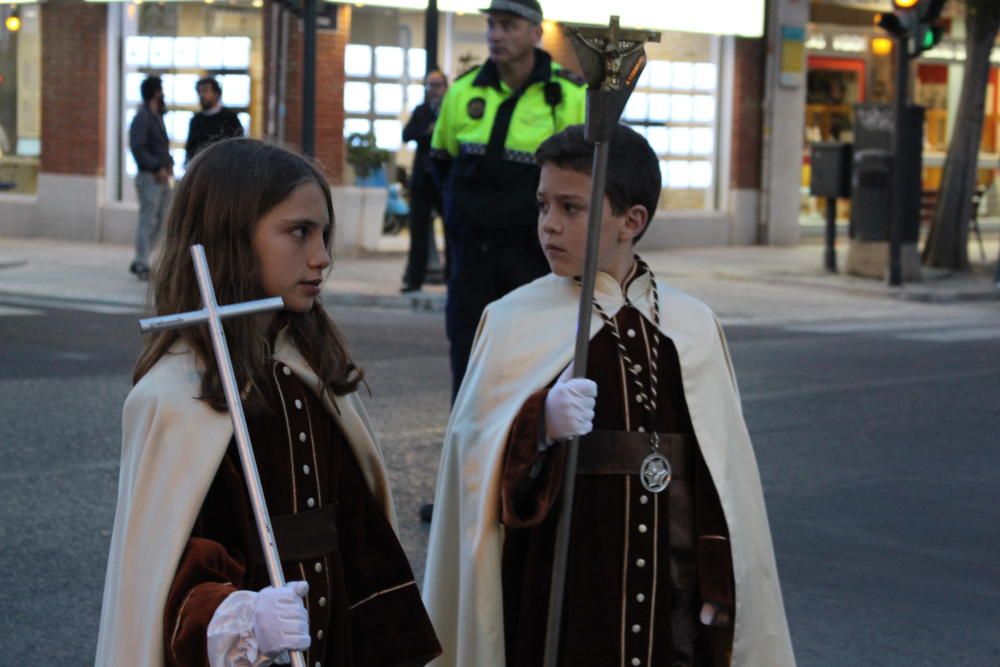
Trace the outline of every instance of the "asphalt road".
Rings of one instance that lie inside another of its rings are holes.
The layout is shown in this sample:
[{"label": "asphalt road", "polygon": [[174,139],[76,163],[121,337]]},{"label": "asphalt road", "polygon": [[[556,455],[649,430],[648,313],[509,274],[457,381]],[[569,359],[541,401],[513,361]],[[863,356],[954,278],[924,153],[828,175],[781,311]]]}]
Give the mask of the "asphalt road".
[{"label": "asphalt road", "polygon": [[[850,318],[811,325],[768,324],[727,328],[747,418],[759,459],[788,614],[800,666],[906,665],[1000,666],[1000,506],[997,488],[1000,483],[1000,325],[982,323],[925,325],[911,320],[855,322]],[[130,386],[131,367],[141,344],[133,313],[96,312],[0,297],[0,639],[0,665],[90,665],[96,641],[106,555],[116,496],[121,404]],[[367,403],[387,453],[404,543],[419,577],[423,570],[427,530],[416,518],[417,507],[431,498],[449,396],[446,352],[441,315],[374,309],[334,309],[358,358],[367,371],[372,394]]]}]

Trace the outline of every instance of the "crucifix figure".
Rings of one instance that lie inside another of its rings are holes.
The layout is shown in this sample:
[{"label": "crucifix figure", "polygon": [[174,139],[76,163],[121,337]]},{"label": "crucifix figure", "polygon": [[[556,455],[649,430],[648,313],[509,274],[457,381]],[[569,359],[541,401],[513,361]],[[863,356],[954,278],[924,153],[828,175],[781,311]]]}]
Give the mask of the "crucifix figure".
[{"label": "crucifix figure", "polygon": [[[610,141],[620,117],[646,63],[644,46],[647,41],[659,41],[659,33],[642,30],[621,30],[618,16],[611,16],[609,29],[599,28],[567,27],[588,85],[585,136],[595,147],[592,175],[592,186],[588,220],[587,250],[581,284],[572,377],[581,378],[585,376],[590,338],[590,328],[594,310],[593,300],[598,262],[598,251]],[[558,664],[559,644],[575,485],[578,463],[579,439],[575,438],[567,444],[567,458],[560,503],[561,508],[556,536],[548,612],[544,662],[545,667],[554,667]],[[655,450],[649,458],[666,460]]]},{"label": "crucifix figure", "polygon": [[[200,244],[191,246],[191,253],[204,308],[199,311],[151,318],[140,321],[140,329],[145,333],[166,329],[181,328],[205,323],[209,325],[211,340],[222,382],[228,410],[233,424],[235,440],[239,454],[266,567],[272,587],[279,588],[286,584],[255,459],[240,395],[222,324],[224,318],[248,315],[282,309],[285,305],[280,297],[265,299],[220,307],[217,303],[204,249]],[[305,667],[305,659],[300,651],[290,653],[292,667]]]},{"label": "crucifix figure", "polygon": [[573,37],[575,50],[587,81],[592,90],[613,91],[627,89],[631,92],[646,62],[644,46],[648,41],[659,42],[659,33],[643,30],[624,30],[620,27],[618,16],[611,16],[609,29],[598,28],[569,27],[568,32]]}]

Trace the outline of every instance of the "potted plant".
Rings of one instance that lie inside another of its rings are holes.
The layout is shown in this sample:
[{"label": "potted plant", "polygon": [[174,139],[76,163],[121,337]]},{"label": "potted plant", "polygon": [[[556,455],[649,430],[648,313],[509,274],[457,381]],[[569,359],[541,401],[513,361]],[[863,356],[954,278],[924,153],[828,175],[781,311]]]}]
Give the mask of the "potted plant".
[{"label": "potted plant", "polygon": [[356,177],[356,185],[361,186],[383,186],[387,185],[383,166],[387,161],[389,157],[388,151],[377,147],[374,132],[363,133],[351,133],[347,139],[347,162],[353,167]]},{"label": "potted plant", "polygon": [[377,146],[374,132],[352,133],[346,137],[346,160],[355,173],[355,188],[347,188],[341,194],[338,212],[338,233],[347,245],[355,245],[365,250],[376,251],[382,234],[383,221],[388,195],[388,186],[384,166],[389,158],[389,152]]}]

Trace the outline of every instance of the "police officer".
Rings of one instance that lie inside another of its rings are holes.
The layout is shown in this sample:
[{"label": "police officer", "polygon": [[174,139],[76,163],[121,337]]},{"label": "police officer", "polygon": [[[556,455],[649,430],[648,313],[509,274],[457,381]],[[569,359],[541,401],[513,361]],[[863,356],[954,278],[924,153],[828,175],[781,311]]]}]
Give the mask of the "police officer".
[{"label": "police officer", "polygon": [[435,166],[444,184],[444,217],[448,243],[449,278],[446,323],[450,346],[453,400],[463,379],[478,321],[486,305],[518,287],[548,273],[548,265],[538,243],[536,191],[539,173],[532,154],[546,138],[570,125],[585,121],[585,82],[553,61],[550,55],[536,46],[542,38],[542,10],[537,0],[492,0],[486,12],[489,60],[458,78],[445,96],[431,144]]}]

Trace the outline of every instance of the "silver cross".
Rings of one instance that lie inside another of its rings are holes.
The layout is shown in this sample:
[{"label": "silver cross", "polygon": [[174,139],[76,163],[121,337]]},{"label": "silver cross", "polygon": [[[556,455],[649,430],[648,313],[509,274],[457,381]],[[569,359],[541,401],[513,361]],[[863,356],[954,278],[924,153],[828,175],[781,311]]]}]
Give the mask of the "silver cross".
[{"label": "silver cross", "polygon": [[[168,329],[182,328],[208,322],[212,344],[221,377],[228,410],[233,423],[234,433],[255,520],[271,585],[276,588],[286,585],[251,443],[241,399],[222,324],[222,319],[283,309],[284,303],[280,297],[266,299],[219,307],[217,302],[203,246],[197,243],[190,248],[204,308],[201,310],[140,320],[140,328],[143,333]],[[290,652],[292,667],[306,667],[302,651]]]}]

